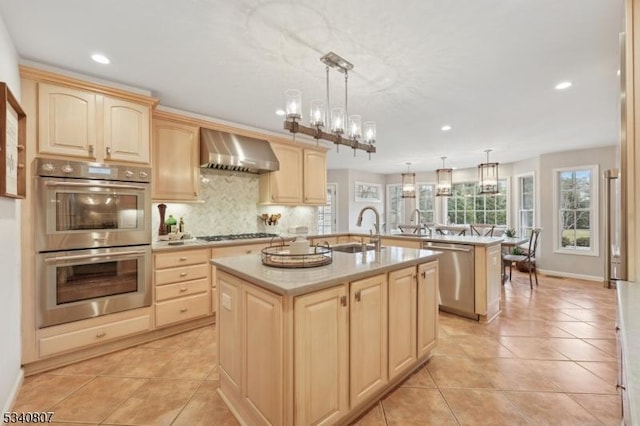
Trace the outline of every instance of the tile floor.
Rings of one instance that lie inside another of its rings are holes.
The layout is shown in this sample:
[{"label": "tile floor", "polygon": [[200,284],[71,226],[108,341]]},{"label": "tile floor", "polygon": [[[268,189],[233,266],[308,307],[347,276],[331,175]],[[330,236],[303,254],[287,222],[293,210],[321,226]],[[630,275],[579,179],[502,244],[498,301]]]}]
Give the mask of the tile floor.
[{"label": "tile floor", "polygon": [[[387,396],[357,422],[361,425],[559,425],[620,425],[620,404],[616,388],[615,291],[603,289],[600,283],[545,277],[540,278],[540,287],[531,291],[526,274],[514,274],[513,282],[507,282],[503,289],[504,305],[501,316],[489,324],[482,324],[444,313],[440,313],[440,343],[426,365]],[[54,411],[54,425],[232,425],[238,424],[217,394],[216,339],[215,327],[211,326],[188,332],[27,378],[15,404],[14,411]]]}]

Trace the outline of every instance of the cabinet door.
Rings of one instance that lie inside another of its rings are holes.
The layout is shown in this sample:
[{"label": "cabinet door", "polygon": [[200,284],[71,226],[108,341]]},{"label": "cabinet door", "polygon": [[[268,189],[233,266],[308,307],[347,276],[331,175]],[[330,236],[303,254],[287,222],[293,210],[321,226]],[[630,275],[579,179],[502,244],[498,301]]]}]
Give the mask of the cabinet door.
[{"label": "cabinet door", "polygon": [[308,149],[303,149],[304,158],[303,171],[303,182],[304,204],[326,204],[326,194],[327,190],[326,183],[326,153]]},{"label": "cabinet door", "polygon": [[294,302],[294,343],[295,347],[294,364],[295,424],[304,425],[335,424],[349,409],[348,380],[348,307],[346,286],[343,285],[296,298]]},{"label": "cabinet door", "polygon": [[96,139],[96,98],[93,93],[44,83],[38,83],[38,153],[51,154],[79,157],[90,159],[95,159]]},{"label": "cabinet door", "polygon": [[171,201],[196,200],[198,195],[199,175],[198,167],[199,149],[199,127],[186,125],[167,120],[153,119],[153,139],[152,162],[153,177],[152,182],[152,198],[158,200]]},{"label": "cabinet door", "polygon": [[219,309],[217,315],[219,319],[218,324],[219,341],[225,344],[218,344],[219,367],[221,376],[221,386],[225,387],[224,391],[231,393],[239,397],[241,388],[242,355],[241,322],[242,314],[241,297],[242,281],[228,274],[218,271],[218,289],[220,293]]},{"label": "cabinet door", "polygon": [[350,403],[352,408],[386,385],[388,381],[387,338],[387,286],[386,273],[350,283],[350,342]]},{"label": "cabinet door", "polygon": [[389,381],[403,372],[417,360],[416,345],[416,267],[409,267],[389,273],[389,310],[388,314],[389,328]]},{"label": "cabinet door", "polygon": [[149,107],[139,104],[105,96],[103,105],[104,111],[104,160],[111,160],[144,163],[149,163],[149,154],[150,146],[149,139],[150,117]]},{"label": "cabinet door", "polygon": [[438,276],[439,278],[438,261],[427,263],[418,266],[417,312],[417,356],[420,358],[428,354],[437,343],[438,329]]},{"label": "cabinet door", "polygon": [[299,147],[285,145],[273,144],[272,147],[280,163],[280,169],[275,172],[271,172],[269,176],[269,180],[270,200],[265,200],[269,202],[296,203],[302,203],[302,151]]},{"label": "cabinet door", "polygon": [[243,376],[243,399],[249,402],[248,406],[257,418],[263,420],[265,424],[281,425],[283,416],[283,330],[282,301],[281,297],[251,285],[244,285],[243,298],[244,325],[242,329],[243,353],[246,358],[243,362],[245,368]]}]

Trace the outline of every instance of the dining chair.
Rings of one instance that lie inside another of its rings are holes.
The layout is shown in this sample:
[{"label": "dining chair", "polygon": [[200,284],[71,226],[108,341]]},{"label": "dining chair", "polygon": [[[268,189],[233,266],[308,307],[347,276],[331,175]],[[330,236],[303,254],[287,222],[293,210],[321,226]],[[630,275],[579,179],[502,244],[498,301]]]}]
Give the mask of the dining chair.
[{"label": "dining chair", "polygon": [[484,236],[493,236],[495,225],[487,224],[477,224],[475,225],[471,224],[470,227],[471,235]]},{"label": "dining chair", "polygon": [[537,288],[538,284],[537,269],[535,263],[535,256],[540,234],[542,230],[540,227],[532,230],[528,244],[528,247],[525,254],[507,254],[503,255],[503,266],[509,265],[509,279],[511,282],[512,274],[512,267],[514,262],[523,262],[526,267],[529,274],[530,288],[533,289],[532,273],[533,271]]}]

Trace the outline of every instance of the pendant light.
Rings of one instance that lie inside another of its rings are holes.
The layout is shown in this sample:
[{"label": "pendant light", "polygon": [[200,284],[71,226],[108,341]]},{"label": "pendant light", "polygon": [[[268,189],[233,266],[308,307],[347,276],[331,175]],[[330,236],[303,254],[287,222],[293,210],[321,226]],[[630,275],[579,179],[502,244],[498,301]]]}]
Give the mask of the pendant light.
[{"label": "pendant light", "polygon": [[445,168],[445,160],[447,157],[443,156],[441,158],[443,162],[442,168],[436,170],[437,183],[436,190],[436,196],[452,196],[452,168]]},{"label": "pendant light", "polygon": [[410,167],[411,163],[406,161],[407,169],[407,173],[402,173],[402,193],[401,198],[416,198],[415,173],[410,173]]},{"label": "pendant light", "polygon": [[480,194],[498,194],[498,162],[492,162],[494,163],[489,162],[489,154],[491,151],[491,149],[484,150],[487,154],[487,162],[479,164],[478,166],[479,184]]}]

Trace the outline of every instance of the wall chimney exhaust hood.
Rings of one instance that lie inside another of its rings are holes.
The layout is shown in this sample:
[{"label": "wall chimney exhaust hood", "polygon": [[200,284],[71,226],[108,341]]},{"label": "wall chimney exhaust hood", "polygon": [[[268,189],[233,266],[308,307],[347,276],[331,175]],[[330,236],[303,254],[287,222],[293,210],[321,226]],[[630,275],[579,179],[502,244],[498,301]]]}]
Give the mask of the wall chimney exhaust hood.
[{"label": "wall chimney exhaust hood", "polygon": [[205,128],[200,128],[200,161],[201,167],[255,173],[264,173],[279,170],[279,162],[268,141]]}]

